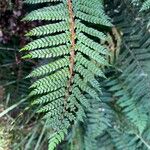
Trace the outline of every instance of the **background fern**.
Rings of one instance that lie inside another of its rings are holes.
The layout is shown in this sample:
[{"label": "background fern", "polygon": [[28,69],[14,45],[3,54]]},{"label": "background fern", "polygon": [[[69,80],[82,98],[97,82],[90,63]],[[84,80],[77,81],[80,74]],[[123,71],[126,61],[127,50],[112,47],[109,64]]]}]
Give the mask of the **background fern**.
[{"label": "background fern", "polygon": [[[122,45],[120,53],[119,58],[112,69],[109,69],[108,74],[109,79],[104,82],[104,88],[102,100],[109,106],[109,114],[106,108],[105,116],[108,115],[107,120],[109,117],[110,126],[109,123],[107,127],[96,139],[96,143],[97,149],[112,149],[123,150],[121,149],[135,150],[140,149],[138,150],[150,149],[150,145],[149,140],[150,136],[149,131],[149,108],[148,104],[149,98],[149,47],[149,34],[146,21],[150,18],[148,13],[146,18],[146,16],[139,15],[139,10],[141,7],[141,5],[128,7],[131,3],[128,1],[118,1],[114,1],[116,2],[108,1],[108,12],[111,18],[113,18],[113,22],[120,31],[120,36],[122,35],[121,41]],[[127,16],[126,18],[122,16]],[[102,108],[105,110],[105,107]]]}]

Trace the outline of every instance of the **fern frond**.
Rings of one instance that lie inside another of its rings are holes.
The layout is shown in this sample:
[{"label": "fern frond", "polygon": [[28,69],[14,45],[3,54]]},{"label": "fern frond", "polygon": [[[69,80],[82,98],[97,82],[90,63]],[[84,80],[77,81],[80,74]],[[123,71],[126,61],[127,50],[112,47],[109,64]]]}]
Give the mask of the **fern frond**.
[{"label": "fern frond", "polygon": [[45,75],[49,73],[49,74],[55,71],[56,70],[69,66],[69,59],[67,56],[66,58],[62,58],[58,60],[56,60],[49,64],[44,65],[40,67],[39,67],[32,71],[28,77],[36,77]]},{"label": "fern frond", "polygon": [[69,42],[69,35],[66,33],[64,33],[62,34],[55,35],[51,36],[47,36],[33,41],[26,45],[22,50],[31,50],[43,48],[47,47],[56,46],[63,44],[67,44],[65,43]]},{"label": "fern frond", "polygon": [[67,135],[67,133],[66,129],[63,129],[59,131],[60,132],[55,133],[51,136],[49,142],[50,140],[49,148],[48,146],[49,150],[55,149],[56,146],[64,139],[65,135],[66,133]]},{"label": "fern frond", "polygon": [[[141,10],[139,11],[149,11],[150,13],[150,0],[146,0],[143,4]],[[149,19],[147,27],[150,27],[150,19]],[[149,15],[149,14],[148,13],[148,15]]]},{"label": "fern frond", "polygon": [[[106,41],[107,37],[103,32],[97,29],[94,25],[112,26],[109,17],[105,14],[102,1],[96,0],[92,1],[86,0],[49,0],[27,0],[24,2],[31,4],[49,2],[50,5],[31,12],[22,20],[27,21],[42,20],[49,21],[50,23],[35,28],[28,32],[26,36],[34,36],[39,37],[21,49],[30,52],[23,58],[52,58],[49,63],[43,65],[33,70],[28,77],[35,77],[40,78],[32,84],[31,88],[33,89],[29,96],[37,96],[38,98],[34,100],[33,104],[40,104],[42,108],[38,111],[45,115],[44,117],[49,123],[53,129],[56,129],[54,135],[50,140],[49,150],[51,150],[55,148],[57,144],[63,140],[69,126],[78,121],[83,121],[86,116],[85,112],[85,108],[91,109],[90,103],[88,97],[92,97],[92,99],[100,102],[101,100],[98,94],[98,90],[100,93],[100,85],[96,77],[105,77],[103,70],[104,66],[109,66],[108,62],[106,58],[110,55],[106,46],[100,44],[100,41]],[[94,41],[91,37],[95,37]]]},{"label": "fern frond", "polygon": [[146,0],[143,4],[141,10],[141,11],[150,9],[150,0]]},{"label": "fern frond", "polygon": [[61,56],[69,54],[69,51],[67,46],[66,45],[62,45],[60,46],[59,46],[55,48],[49,48],[45,49],[35,50],[30,52],[22,58],[52,58]]},{"label": "fern frond", "polygon": [[91,102],[91,108],[89,109],[87,109],[87,120],[85,125],[86,129],[86,132],[84,136],[84,145],[86,150],[93,150],[102,149],[102,145],[100,145],[98,144],[100,139],[98,137],[104,133],[104,132],[110,128],[112,128],[113,121],[113,117],[114,115],[113,110],[104,102],[103,102],[95,101]]},{"label": "fern frond", "polygon": [[[133,23],[131,18],[133,18],[136,16],[131,16],[129,15],[130,20],[123,19],[122,22],[124,23],[120,23],[120,17],[122,20],[122,15],[126,14],[125,13],[122,9],[122,13],[118,16],[114,18],[114,24],[115,24],[121,29],[125,32],[122,39],[122,44],[123,46],[121,55],[120,55],[118,64],[116,64],[117,69],[117,74],[118,76],[113,79],[110,79],[110,81],[108,81],[109,91],[111,91],[116,99],[117,99],[116,103],[121,109],[124,114],[132,124],[133,124],[140,134],[142,134],[145,129],[146,129],[148,121],[148,115],[149,111],[148,100],[150,96],[149,93],[150,86],[149,69],[148,65],[147,65],[149,61],[149,47],[150,43],[148,39],[149,39],[149,34],[146,28],[145,23],[144,25],[141,18],[141,20]],[[149,17],[145,17],[145,22],[148,18]],[[129,29],[130,26],[130,31]]]},{"label": "fern frond", "polygon": [[49,24],[44,26],[40,26],[33,29],[25,35],[28,36],[41,36],[50,34],[54,33],[52,34],[59,32],[67,31],[68,27],[69,29],[69,24],[68,24],[64,21],[60,21],[59,23]]},{"label": "fern frond", "polygon": [[111,137],[114,144],[115,142],[115,148],[118,150],[126,149],[127,150],[135,150],[139,149],[146,150],[150,149],[150,145],[149,140],[150,137],[148,131],[149,133],[149,129],[147,127],[147,129],[142,135],[138,133],[134,130],[133,126],[132,126],[128,124],[126,124],[126,126],[122,124],[122,126],[114,127],[114,129],[109,129],[108,133]]},{"label": "fern frond", "polygon": [[138,97],[131,95],[129,91],[127,90],[132,90],[128,87],[125,87],[128,85],[123,85],[125,84],[120,82],[122,81],[117,81],[117,79],[115,84],[110,84],[111,82],[107,85],[111,86],[110,91],[114,92],[114,96],[118,97],[118,99],[117,104],[123,109],[122,111],[132,123],[133,124],[137,127],[140,133],[142,133],[146,127],[147,125],[148,116],[146,115],[145,110],[140,104],[140,102],[138,105]]}]

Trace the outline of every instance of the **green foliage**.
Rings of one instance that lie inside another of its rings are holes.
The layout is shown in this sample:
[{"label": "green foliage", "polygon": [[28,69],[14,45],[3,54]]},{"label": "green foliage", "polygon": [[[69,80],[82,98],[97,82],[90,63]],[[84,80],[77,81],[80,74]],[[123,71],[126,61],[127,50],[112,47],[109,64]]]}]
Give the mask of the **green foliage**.
[{"label": "green foliage", "polygon": [[150,9],[150,0],[145,0],[142,6],[141,10],[144,11],[142,10],[146,10]]},{"label": "green foliage", "polygon": [[[150,46],[149,33],[145,23],[149,20],[149,1],[144,1],[143,6],[141,0],[133,0],[131,6],[131,1],[110,0],[106,1],[107,11],[115,26],[110,33],[112,25],[109,18],[104,12],[103,1],[97,0],[75,0],[71,1],[61,0],[26,0],[25,2],[29,4],[37,4],[44,7],[29,13],[23,20],[30,21],[34,21],[39,20],[44,22],[44,25],[35,27],[25,35],[35,38],[21,50],[29,52],[23,58],[35,58],[42,59],[42,65],[34,69],[28,76],[36,78],[30,88],[32,89],[30,94],[33,107],[36,107],[38,113],[41,113],[48,129],[49,150],[52,150],[63,141],[68,146],[61,148],[67,150],[75,149],[96,150],[145,150],[150,149],[150,113],[149,108],[150,90],[150,72],[149,63],[150,57],[149,50]],[[39,141],[43,135],[43,129]],[[140,13],[140,8],[144,12]],[[74,136],[75,131],[78,135]]]},{"label": "green foliage", "polygon": [[28,32],[26,36],[34,36],[39,38],[34,40],[25,46],[21,51],[30,51],[24,58],[47,58],[49,62],[33,70],[28,77],[34,77],[39,78],[31,85],[32,91],[29,95],[36,97],[32,104],[40,104],[40,108],[38,112],[42,112],[44,118],[55,131],[53,135],[49,139],[49,149],[52,150],[64,139],[69,127],[79,121],[83,121],[86,116],[85,112],[85,108],[90,108],[90,99],[94,99],[91,101],[101,101],[97,92],[100,91],[100,85],[96,77],[96,76],[105,77],[103,71],[104,66],[109,66],[108,62],[106,58],[110,55],[106,46],[100,44],[100,41],[107,41],[107,36],[103,32],[97,29],[93,25],[107,26],[111,26],[108,16],[105,15],[102,1],[96,0],[91,1],[85,0],[76,0],[72,1],[60,0],[56,1],[56,0],[26,0],[25,2],[31,4],[49,2],[50,5],[31,12],[22,20],[29,21],[41,20],[48,22],[48,24],[37,27]]},{"label": "green foliage", "polygon": [[[141,11],[150,11],[150,0],[146,0],[146,2],[145,0],[142,6]],[[149,18],[148,27],[150,26],[150,20]]]},{"label": "green foliage", "polygon": [[[118,71],[119,69],[117,77],[109,79],[108,83],[107,84],[110,88],[109,87],[109,91],[113,92],[115,97],[118,99],[116,104],[120,106],[123,112],[127,117],[137,128],[139,133],[142,134],[147,125],[148,119],[149,108],[148,101],[150,95],[149,94],[149,90],[150,86],[149,81],[149,69],[148,65],[149,61],[149,43],[148,41],[149,37],[149,33],[145,26],[143,24],[142,20],[138,22],[134,22],[130,21],[130,26],[124,26],[124,24],[120,24],[119,22],[118,26],[124,31],[128,31],[126,29],[130,27],[131,30],[124,35],[122,41],[122,49],[126,49],[120,55],[119,59],[117,63]],[[114,19],[115,24],[117,25],[118,21],[118,17],[116,20]],[[122,23],[126,23],[125,19]],[[145,20],[149,19],[145,17]],[[129,23],[128,19],[127,22]],[[143,28],[140,27],[143,26]]]},{"label": "green foliage", "polygon": [[[150,11],[150,0],[144,0],[141,7],[140,11],[142,12],[146,11]],[[132,3],[139,4],[141,2],[138,0],[132,0]],[[149,18],[148,27],[150,26],[150,20]]]},{"label": "green foliage", "polygon": [[87,122],[85,123],[86,131],[84,137],[84,146],[86,150],[96,150],[100,147],[97,142],[98,142],[97,138],[106,130],[110,127],[111,127],[111,122],[113,119],[114,112],[111,110],[110,106],[103,102],[98,102],[100,101],[94,102],[94,99],[91,103],[91,110],[90,108],[87,112]]},{"label": "green foliage", "polygon": [[[110,4],[110,8],[108,11],[110,16],[113,20],[114,25],[120,29],[123,35],[122,38],[122,45],[120,54],[119,58],[112,69],[108,68],[108,78],[103,84],[103,94],[101,98],[103,102],[110,106],[109,109],[109,114],[107,110],[104,116],[108,115],[105,119],[107,118],[109,123],[103,131],[103,132],[97,135],[96,141],[90,143],[95,143],[96,147],[100,147],[100,150],[108,150],[112,149],[121,150],[123,149],[128,150],[146,150],[150,149],[150,145],[149,122],[150,118],[149,117],[150,112],[149,109],[149,101],[148,103],[150,97],[149,92],[150,86],[149,74],[150,76],[149,67],[149,50],[150,46],[149,37],[149,31],[148,31],[145,23],[149,18],[149,13],[139,20],[135,20],[133,19],[139,17],[138,15],[139,10],[133,7],[132,9],[132,13],[129,13],[130,9],[128,9],[129,3],[121,2],[116,0],[116,3]],[[118,8],[117,11],[114,12],[114,8]],[[91,140],[89,135],[88,140],[92,141]],[[96,129],[96,122],[94,130]],[[105,110],[105,107],[102,108]],[[133,14],[137,14],[136,16]]]}]

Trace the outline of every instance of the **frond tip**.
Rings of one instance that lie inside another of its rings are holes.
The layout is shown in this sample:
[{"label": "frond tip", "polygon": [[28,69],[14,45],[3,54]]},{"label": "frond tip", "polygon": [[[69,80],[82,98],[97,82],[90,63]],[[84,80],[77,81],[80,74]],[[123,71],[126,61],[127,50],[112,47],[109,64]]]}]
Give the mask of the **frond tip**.
[{"label": "frond tip", "polygon": [[49,141],[49,145],[48,149],[51,150],[55,149],[56,146],[63,140],[64,140],[66,133],[67,135],[67,130],[65,129],[63,130],[58,131],[60,132],[55,133],[50,137]]}]

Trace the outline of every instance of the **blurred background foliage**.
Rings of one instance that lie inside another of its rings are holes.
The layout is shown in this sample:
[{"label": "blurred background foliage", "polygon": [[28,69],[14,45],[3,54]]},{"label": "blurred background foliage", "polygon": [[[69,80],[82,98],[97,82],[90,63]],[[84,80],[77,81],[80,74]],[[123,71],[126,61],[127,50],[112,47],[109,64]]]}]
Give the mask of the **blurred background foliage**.
[{"label": "blurred background foliage", "polygon": [[[27,42],[30,40],[24,36],[27,31],[39,23],[35,22],[29,24],[27,23],[21,22],[21,20],[28,8],[25,6],[23,6],[23,0],[0,0],[0,112],[3,113],[0,117],[0,150],[15,149],[25,149],[22,147],[26,141],[25,140],[32,129],[32,127],[36,128],[34,125],[34,120],[30,122],[31,116],[32,112],[27,113],[23,114],[25,109],[28,105],[28,101],[27,103],[24,99],[28,92],[28,88],[30,85],[30,80],[25,78],[30,71],[31,71],[32,67],[36,65],[36,62],[28,60],[24,61],[21,59],[21,55],[18,50]],[[8,110],[8,113],[6,112],[4,110]],[[40,128],[37,133],[40,132]],[[24,122],[29,122],[29,124]]]}]

